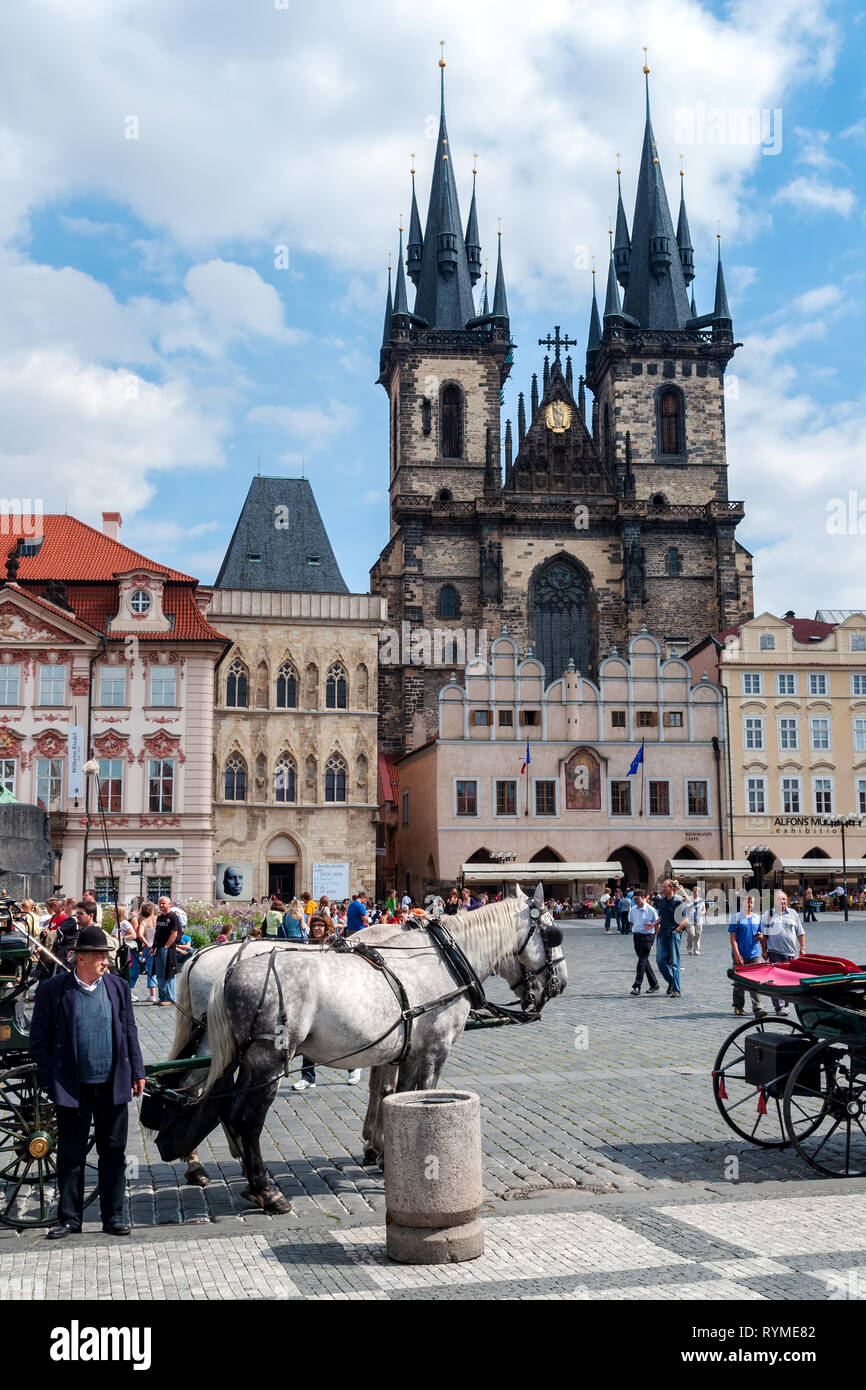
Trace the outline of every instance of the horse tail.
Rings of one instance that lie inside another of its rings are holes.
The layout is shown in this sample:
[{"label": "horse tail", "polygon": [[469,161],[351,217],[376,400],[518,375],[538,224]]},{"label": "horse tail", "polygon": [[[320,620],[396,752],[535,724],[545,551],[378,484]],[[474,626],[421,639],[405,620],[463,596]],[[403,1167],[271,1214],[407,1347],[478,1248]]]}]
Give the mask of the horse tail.
[{"label": "horse tail", "polygon": [[223,974],[215,983],[208,1007],[208,1036],[212,1060],[202,1094],[203,1099],[235,1060],[237,1052],[236,1043],[225,999],[225,975]]},{"label": "horse tail", "polygon": [[182,1051],[192,1034],[196,1025],[192,1014],[191,993],[189,978],[191,962],[187,962],[179,975],[176,988],[175,1031],[174,1039],[167,1060],[173,1060],[181,1055]]}]

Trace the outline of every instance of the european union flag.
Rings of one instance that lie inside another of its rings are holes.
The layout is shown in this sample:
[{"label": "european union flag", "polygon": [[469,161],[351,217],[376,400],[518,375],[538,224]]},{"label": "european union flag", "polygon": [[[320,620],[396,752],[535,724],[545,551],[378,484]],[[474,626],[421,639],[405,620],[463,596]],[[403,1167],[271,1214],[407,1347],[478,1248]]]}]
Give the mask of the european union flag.
[{"label": "european union flag", "polygon": [[640,749],[638,753],[633,760],[627,774],[627,776],[635,775],[639,766],[643,763],[644,757],[644,743],[642,742]]}]

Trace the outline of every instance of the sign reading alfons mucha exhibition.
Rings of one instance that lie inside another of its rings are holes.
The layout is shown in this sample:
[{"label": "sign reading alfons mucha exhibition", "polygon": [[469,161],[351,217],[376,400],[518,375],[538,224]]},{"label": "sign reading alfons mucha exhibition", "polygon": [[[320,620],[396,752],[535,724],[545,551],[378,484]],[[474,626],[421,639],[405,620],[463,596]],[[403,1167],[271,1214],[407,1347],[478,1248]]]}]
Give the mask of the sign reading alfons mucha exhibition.
[{"label": "sign reading alfons mucha exhibition", "polygon": [[565,778],[566,810],[601,810],[601,765],[597,756],[590,748],[580,747],[573,752],[565,764]]}]

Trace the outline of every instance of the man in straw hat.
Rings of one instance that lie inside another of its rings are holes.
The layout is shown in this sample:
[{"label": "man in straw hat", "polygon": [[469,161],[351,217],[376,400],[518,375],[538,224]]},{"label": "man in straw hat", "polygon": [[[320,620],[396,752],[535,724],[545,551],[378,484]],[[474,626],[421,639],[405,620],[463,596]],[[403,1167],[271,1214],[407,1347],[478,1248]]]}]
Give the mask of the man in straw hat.
[{"label": "man in straw hat", "polygon": [[[91,1116],[94,1122],[98,1169],[98,1186],[103,1232],[119,1236],[131,1233],[123,1221],[128,1106],[133,1094],[143,1094],[144,1070],[129,986],[122,977],[108,972],[110,939],[94,924],[80,927],[72,956],[72,969],[43,982],[37,992],[30,1032],[30,1046],[42,1082],[56,1106],[57,1148],[58,1223],[47,1233],[49,1241],[82,1231],[85,1171]],[[82,914],[90,909],[88,903],[81,903]]]}]

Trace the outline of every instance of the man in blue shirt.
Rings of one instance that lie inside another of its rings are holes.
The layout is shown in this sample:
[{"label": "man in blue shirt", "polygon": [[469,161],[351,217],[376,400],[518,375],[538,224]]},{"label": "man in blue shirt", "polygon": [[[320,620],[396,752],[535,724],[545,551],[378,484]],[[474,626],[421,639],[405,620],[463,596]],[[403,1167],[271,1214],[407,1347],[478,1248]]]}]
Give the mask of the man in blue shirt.
[{"label": "man in blue shirt", "polygon": [[[762,946],[764,938],[761,915],[755,911],[755,897],[749,894],[746,901],[746,910],[733,914],[729,927],[729,932],[735,969],[745,964],[754,964],[763,959]],[[736,1015],[745,1016],[745,989],[743,985],[735,982],[733,988],[733,1008]],[[755,1018],[765,1018],[768,1012],[760,1005],[758,993],[749,991]]]},{"label": "man in blue shirt", "polygon": [[344,933],[347,937],[367,927],[366,908],[366,894],[362,889],[349,904],[346,916],[346,924]]}]

